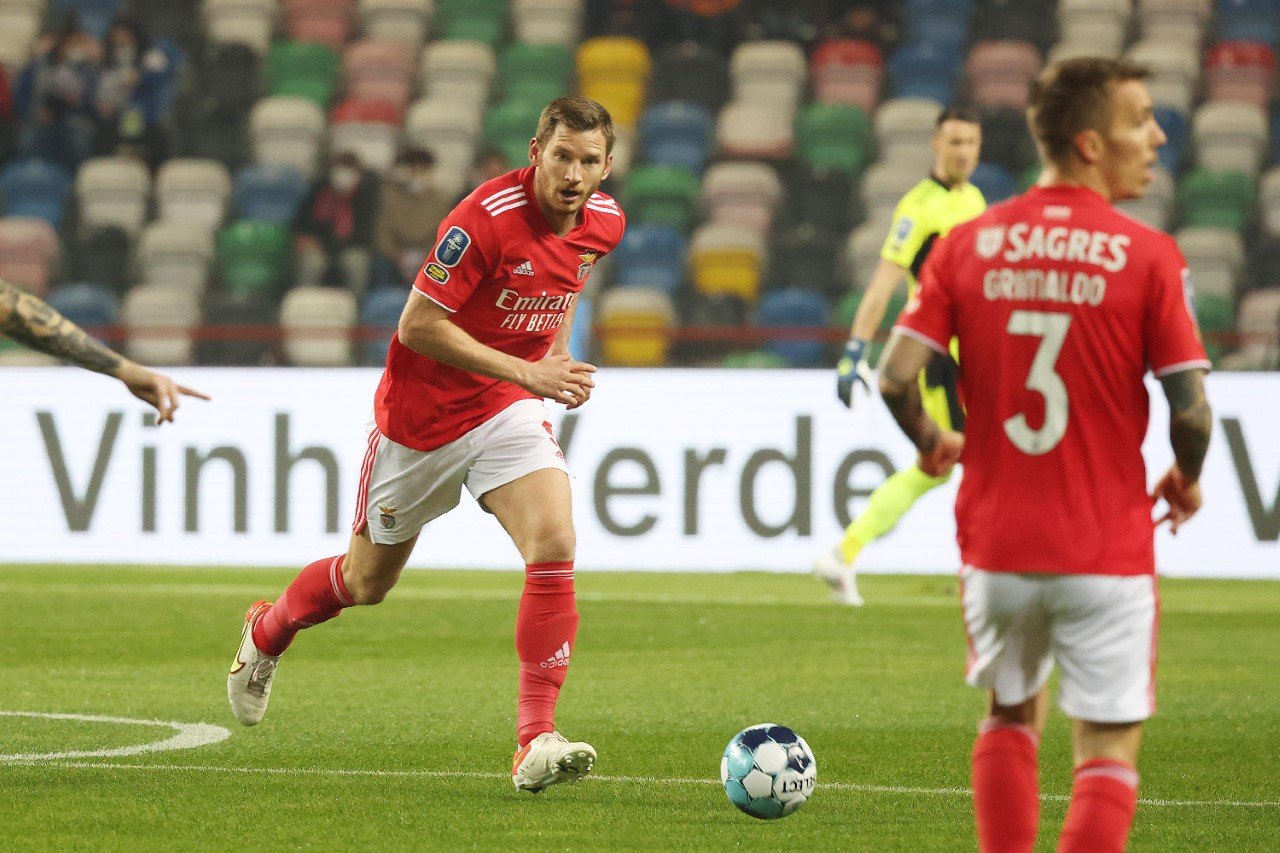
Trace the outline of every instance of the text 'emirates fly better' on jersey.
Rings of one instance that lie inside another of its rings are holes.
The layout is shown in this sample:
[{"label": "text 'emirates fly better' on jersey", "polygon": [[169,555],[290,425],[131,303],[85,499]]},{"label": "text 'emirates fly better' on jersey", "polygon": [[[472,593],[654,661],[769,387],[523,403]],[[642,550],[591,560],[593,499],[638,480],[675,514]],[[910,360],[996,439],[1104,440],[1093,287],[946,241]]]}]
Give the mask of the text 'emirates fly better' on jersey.
[{"label": "text 'emirates fly better' on jersey", "polygon": [[[482,344],[533,363],[544,357],[597,261],[620,242],[626,222],[614,199],[598,191],[589,197],[581,212],[579,224],[563,238],[555,234],[537,204],[533,187],[534,167],[527,167],[484,183],[460,203],[440,226],[436,245],[415,280],[414,290],[452,312],[452,321]],[[394,442],[425,453],[454,440],[518,401],[535,396],[515,385],[441,364],[404,346],[396,336],[391,342],[386,367],[375,397],[376,420],[381,433]]]},{"label": "text 'emirates fly better' on jersey", "polygon": [[1185,263],[1173,239],[1122,214],[1095,192],[1075,186],[1034,189],[955,229],[937,245],[923,267],[920,291],[900,316],[897,329],[944,353],[952,336],[959,338],[962,392],[967,411],[964,470],[956,507],[959,546],[965,564],[994,571],[1132,575],[1154,571],[1152,508],[1141,450],[1148,423],[1148,395],[1142,380],[1148,367],[1159,377],[1181,370],[1210,367],[1193,318],[1190,284]]}]

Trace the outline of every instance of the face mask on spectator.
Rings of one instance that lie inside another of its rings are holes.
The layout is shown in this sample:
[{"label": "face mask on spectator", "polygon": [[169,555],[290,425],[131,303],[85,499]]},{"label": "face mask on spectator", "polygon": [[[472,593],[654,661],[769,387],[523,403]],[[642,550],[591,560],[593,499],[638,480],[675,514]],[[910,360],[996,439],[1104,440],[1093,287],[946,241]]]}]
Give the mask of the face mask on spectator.
[{"label": "face mask on spectator", "polygon": [[330,171],[330,182],[337,191],[345,193],[354,189],[359,181],[359,173],[356,171],[347,167],[336,167]]}]

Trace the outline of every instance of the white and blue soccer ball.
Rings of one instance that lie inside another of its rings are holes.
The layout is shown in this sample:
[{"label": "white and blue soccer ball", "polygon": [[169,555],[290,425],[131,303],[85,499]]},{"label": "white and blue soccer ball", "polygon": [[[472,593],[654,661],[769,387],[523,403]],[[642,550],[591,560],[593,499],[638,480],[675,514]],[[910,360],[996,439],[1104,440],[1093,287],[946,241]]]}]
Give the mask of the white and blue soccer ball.
[{"label": "white and blue soccer ball", "polygon": [[807,743],[790,728],[772,723],[764,723],[747,728],[733,737],[725,749],[721,764],[721,777],[727,796],[742,812],[760,819],[777,819],[793,813],[805,803],[814,791],[817,773],[816,759]]}]

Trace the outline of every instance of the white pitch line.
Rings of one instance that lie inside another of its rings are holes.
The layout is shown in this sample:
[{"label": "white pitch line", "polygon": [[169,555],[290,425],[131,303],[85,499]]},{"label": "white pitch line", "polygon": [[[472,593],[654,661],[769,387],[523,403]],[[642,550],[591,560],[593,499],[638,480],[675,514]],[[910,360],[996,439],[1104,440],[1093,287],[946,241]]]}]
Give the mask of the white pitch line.
[{"label": "white pitch line", "polygon": [[43,753],[9,754],[0,754],[0,763],[30,763],[57,760],[98,757],[117,758],[153,752],[196,748],[229,739],[231,732],[224,727],[205,723],[186,723],[170,721],[146,720],[96,715],[14,711],[0,711],[0,717],[17,717],[124,725],[134,725],[175,729],[176,734],[166,739],[140,744],[111,748]]},{"label": "white pitch line", "polygon": [[[208,765],[162,765],[33,760],[12,763],[26,766],[73,769],[137,770],[291,776],[298,775],[344,777],[507,780],[509,775],[501,772],[321,768],[228,767]],[[819,780],[818,788],[845,792],[967,797],[972,794],[969,788],[943,787],[939,788],[873,785]],[[1155,807],[1193,807],[1280,808],[1280,801],[1196,800],[1153,799],[1139,799],[1141,805]],[[700,778],[593,775],[586,778],[588,782],[659,785],[720,785],[719,780]],[[1069,801],[1069,795],[1041,794],[1039,799],[1047,801]]]}]

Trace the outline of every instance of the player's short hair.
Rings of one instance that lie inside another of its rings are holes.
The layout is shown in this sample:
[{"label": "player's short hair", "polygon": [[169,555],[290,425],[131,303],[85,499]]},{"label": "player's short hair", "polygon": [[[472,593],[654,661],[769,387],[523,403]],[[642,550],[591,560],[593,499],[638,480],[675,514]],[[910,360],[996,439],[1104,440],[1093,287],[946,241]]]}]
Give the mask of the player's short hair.
[{"label": "player's short hair", "polygon": [[1112,93],[1118,83],[1149,78],[1150,72],[1146,66],[1123,59],[1087,56],[1069,59],[1056,63],[1043,71],[1031,85],[1027,117],[1030,128],[1045,157],[1052,163],[1063,163],[1069,159],[1077,134],[1089,129],[1105,132],[1112,119]]},{"label": "player's short hair", "polygon": [[975,124],[981,124],[980,116],[975,108],[964,105],[953,105],[947,107],[940,112],[935,123],[935,131],[939,129],[948,121],[957,121]]},{"label": "player's short hair", "polygon": [[602,131],[606,142],[606,154],[611,153],[615,139],[615,135],[612,119],[606,108],[596,101],[578,96],[565,96],[554,100],[545,107],[540,116],[535,135],[540,146],[545,144],[555,132],[556,128],[562,126],[574,132]]}]

